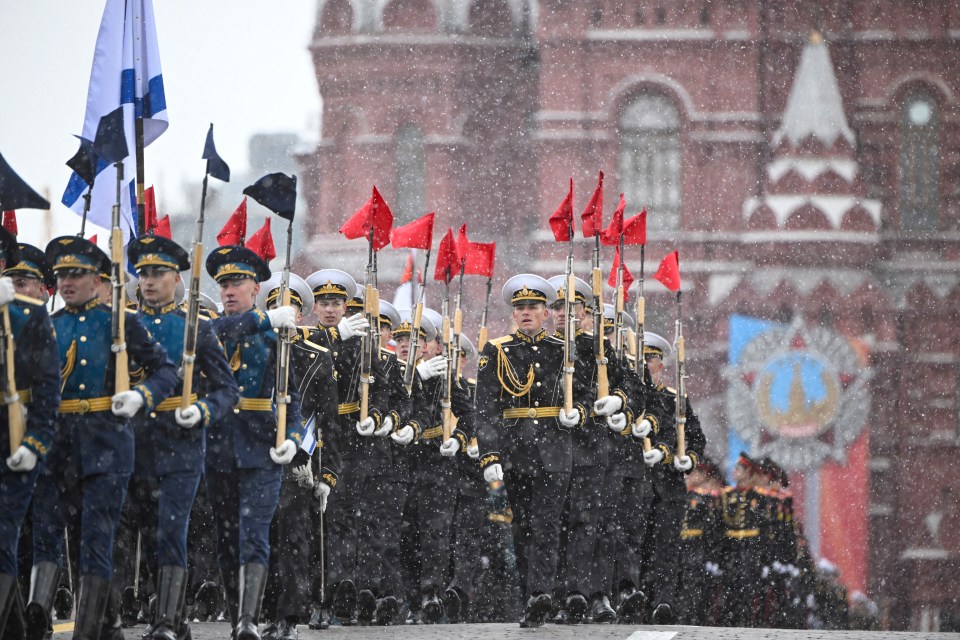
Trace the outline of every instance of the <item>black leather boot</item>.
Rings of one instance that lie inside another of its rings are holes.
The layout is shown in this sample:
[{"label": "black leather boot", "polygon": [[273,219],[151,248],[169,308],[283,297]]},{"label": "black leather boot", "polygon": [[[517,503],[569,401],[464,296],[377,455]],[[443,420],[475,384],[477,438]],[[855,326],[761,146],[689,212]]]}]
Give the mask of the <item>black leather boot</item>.
[{"label": "black leather boot", "polygon": [[655,625],[672,625],[674,621],[672,609],[670,605],[666,603],[660,603],[655,609],[651,617],[651,623]]},{"label": "black leather boot", "polygon": [[376,598],[370,589],[361,589],[357,595],[356,616],[359,624],[365,626],[372,623],[377,605]]},{"label": "black leather boot", "polygon": [[236,640],[261,640],[258,628],[260,611],[267,578],[267,566],[262,564],[250,563],[241,566],[239,575],[240,587],[238,615],[238,622],[236,628]]},{"label": "black leather boot", "polygon": [[164,566],[160,568],[158,588],[157,612],[153,627],[153,640],[178,640],[178,632],[180,613],[181,595],[186,578],[186,570],[178,566]]},{"label": "black leather boot", "polygon": [[387,595],[378,600],[375,613],[374,620],[375,624],[383,626],[387,626],[395,624],[399,613],[399,605],[395,596]]},{"label": "black leather boot", "polygon": [[549,594],[542,593],[533,595],[528,599],[525,611],[520,623],[520,628],[535,628],[543,625],[547,616],[550,612],[552,608],[552,599]]},{"label": "black leather boot", "polygon": [[340,622],[343,626],[350,626],[357,623],[356,609],[357,603],[357,592],[353,581],[347,579],[340,582],[336,587],[333,606],[333,614]]},{"label": "black leather boot", "polygon": [[31,572],[29,600],[25,610],[26,640],[43,640],[48,630],[52,628],[52,610],[60,579],[61,571],[55,562],[42,562],[33,566]]},{"label": "black leather boot", "polygon": [[600,624],[606,624],[615,622],[616,618],[616,613],[610,604],[609,599],[605,594],[599,593],[594,595],[592,599],[591,614],[592,622]]},{"label": "black leather boot", "polygon": [[107,601],[107,605],[101,623],[100,640],[124,640],[123,625],[116,595],[111,588],[108,594]]},{"label": "black leather boot", "polygon": [[18,598],[18,592],[19,588],[16,576],[8,574],[0,574],[0,635],[5,634],[7,622],[15,615],[20,615],[20,611],[14,612]]},{"label": "black leather boot", "polygon": [[459,590],[455,588],[448,588],[443,595],[443,602],[444,610],[446,614],[448,623],[455,624],[461,622],[461,618],[463,609],[463,599]]},{"label": "black leather boot", "polygon": [[567,598],[564,607],[567,613],[566,624],[582,624],[586,617],[588,606],[586,598],[581,593],[572,593]]},{"label": "black leather boot", "polygon": [[617,611],[618,621],[624,623],[640,623],[646,599],[645,594],[631,585],[624,588],[620,591],[618,602]]},{"label": "black leather boot", "polygon": [[195,605],[194,610],[196,618],[202,622],[215,621],[217,613],[217,607],[220,591],[219,585],[211,581],[205,581],[199,587],[195,597]]},{"label": "black leather boot", "polygon": [[110,596],[111,588],[110,581],[96,576],[80,576],[79,600],[77,610],[77,616],[74,629],[73,640],[96,640],[100,638],[102,623]]},{"label": "black leather boot", "polygon": [[298,640],[298,633],[297,626],[295,622],[284,617],[280,619],[277,625],[277,630],[276,634],[277,640]]},{"label": "black leather boot", "polygon": [[420,610],[422,622],[426,624],[435,624],[441,621],[444,613],[443,604],[438,595],[436,587],[427,589],[422,598]]}]

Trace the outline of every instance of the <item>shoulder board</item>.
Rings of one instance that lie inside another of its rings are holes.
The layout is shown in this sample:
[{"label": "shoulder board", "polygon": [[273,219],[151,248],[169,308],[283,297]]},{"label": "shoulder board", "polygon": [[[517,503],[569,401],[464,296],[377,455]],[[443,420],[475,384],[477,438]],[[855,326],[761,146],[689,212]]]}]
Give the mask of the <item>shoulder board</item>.
[{"label": "shoulder board", "polygon": [[497,345],[503,344],[510,341],[514,337],[511,335],[506,335],[495,339],[489,340],[488,344]]},{"label": "shoulder board", "polygon": [[381,347],[379,351],[380,351],[381,356],[384,356],[384,359],[389,359],[391,356],[396,357],[396,353],[395,352],[385,348]]},{"label": "shoulder board", "polygon": [[138,309],[133,309],[127,308],[125,310],[127,314],[134,315],[134,316],[138,314]]},{"label": "shoulder board", "polygon": [[21,302],[37,306],[41,306],[45,304],[41,300],[19,294],[15,294],[14,299]]},{"label": "shoulder board", "polygon": [[545,338],[544,337],[544,341],[548,341],[560,344],[564,344],[564,340],[554,335],[552,335]]},{"label": "shoulder board", "polygon": [[317,351],[322,352],[326,352],[330,350],[322,346],[312,342],[305,338],[304,337],[302,344]]},{"label": "shoulder board", "polygon": [[477,380],[474,378],[467,378],[467,382],[472,385],[476,385],[477,384]]}]

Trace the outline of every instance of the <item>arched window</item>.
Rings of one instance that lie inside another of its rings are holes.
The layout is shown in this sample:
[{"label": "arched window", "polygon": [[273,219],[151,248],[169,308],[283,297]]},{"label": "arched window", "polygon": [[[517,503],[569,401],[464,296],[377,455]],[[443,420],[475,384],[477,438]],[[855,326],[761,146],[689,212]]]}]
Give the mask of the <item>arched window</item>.
[{"label": "arched window", "polygon": [[382,18],[384,29],[388,31],[403,31],[426,32],[435,30],[437,25],[437,15],[435,6],[431,0],[391,0],[388,5],[384,8]]},{"label": "arched window", "polygon": [[646,206],[648,213],[648,229],[673,229],[679,226],[681,184],[680,179],[680,116],[674,104],[664,96],[653,94],[644,94],[636,97],[623,109],[619,123],[619,169],[620,183],[630,210],[637,210]]},{"label": "arched window", "polygon": [[320,21],[320,36],[349,33],[351,29],[353,20],[353,10],[348,0],[328,0],[323,9]]},{"label": "arched window", "polygon": [[910,95],[903,105],[900,120],[901,145],[899,162],[900,172],[900,206],[901,228],[908,231],[935,231],[939,225],[939,116],[936,103],[928,94],[920,92]]},{"label": "arched window", "polygon": [[394,210],[400,223],[410,221],[425,213],[425,165],[424,138],[421,129],[414,125],[404,125],[398,129],[395,139],[395,156],[396,204]]}]

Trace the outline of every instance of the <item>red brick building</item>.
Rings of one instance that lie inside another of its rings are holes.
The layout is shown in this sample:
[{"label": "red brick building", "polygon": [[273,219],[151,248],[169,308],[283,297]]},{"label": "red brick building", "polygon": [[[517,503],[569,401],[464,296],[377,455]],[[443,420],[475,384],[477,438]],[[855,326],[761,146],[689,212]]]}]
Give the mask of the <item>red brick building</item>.
[{"label": "red brick building", "polygon": [[[934,1],[867,0],[784,3],[767,0],[682,0],[671,2],[591,0],[320,0],[311,52],[324,105],[322,138],[316,150],[299,158],[311,215],[303,271],[336,262],[359,275],[366,253],[337,239],[336,228],[379,186],[401,223],[435,209],[444,228],[467,221],[473,240],[498,241],[498,279],[522,269],[550,276],[563,269],[563,248],[554,246],[545,221],[575,178],[577,207],[583,207],[603,169],[607,217],[624,191],[630,214],[645,206],[649,212],[648,275],[667,251],[680,249],[691,390],[718,455],[725,456],[730,314],[821,328],[859,344],[870,372],[865,434],[865,586],[892,628],[932,628],[960,613],[960,174],[960,4]],[[671,296],[648,280],[648,326],[668,335],[674,310]],[[382,260],[386,283],[399,278],[402,258]],[[592,244],[578,243],[577,261],[585,274]],[[627,252],[628,264],[637,272],[637,252]],[[496,303],[491,317],[506,317]]]}]

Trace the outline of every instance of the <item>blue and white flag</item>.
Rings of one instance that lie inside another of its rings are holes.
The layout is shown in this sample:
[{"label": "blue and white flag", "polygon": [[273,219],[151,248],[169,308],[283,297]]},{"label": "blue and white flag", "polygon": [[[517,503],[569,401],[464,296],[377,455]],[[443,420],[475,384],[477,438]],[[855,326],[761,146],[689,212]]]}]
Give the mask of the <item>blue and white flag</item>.
[{"label": "blue and white flag", "polygon": [[[101,118],[119,107],[123,108],[125,136],[130,153],[123,163],[124,193],[131,195],[121,201],[121,223],[127,237],[136,233],[136,193],[135,118],[143,118],[144,148],[155,140],[167,129],[168,121],[152,0],[106,0],[94,55],[83,126],[81,136],[89,140],[94,139]],[[106,228],[111,227],[111,211],[116,199],[116,168],[101,161],[97,168],[88,217],[91,222]],[[89,185],[75,172],[70,178],[62,198],[62,203],[81,215],[84,203],[82,197]]]},{"label": "blue and white flag", "polygon": [[313,416],[311,417],[304,426],[304,431],[302,435],[302,440],[300,449],[304,450],[307,454],[312,456],[317,444],[316,433],[314,426],[315,420]]}]

